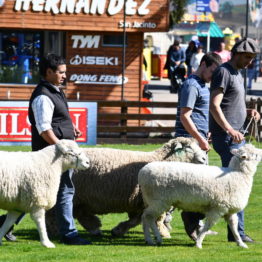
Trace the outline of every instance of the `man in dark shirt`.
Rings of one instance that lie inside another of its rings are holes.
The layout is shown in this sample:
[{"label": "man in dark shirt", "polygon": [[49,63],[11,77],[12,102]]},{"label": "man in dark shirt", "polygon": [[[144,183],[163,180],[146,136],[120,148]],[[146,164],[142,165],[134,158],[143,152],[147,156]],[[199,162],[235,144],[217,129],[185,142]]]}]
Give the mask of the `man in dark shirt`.
[{"label": "man in dark shirt", "polygon": [[[245,120],[247,115],[254,118],[257,122],[260,118],[259,113],[254,109],[247,109],[245,101],[245,91],[243,78],[240,70],[246,68],[252,61],[259,51],[259,49],[255,41],[249,38],[244,38],[236,43],[231,50],[232,55],[230,60],[218,67],[213,76],[211,83],[211,88],[210,109],[211,113],[210,122],[210,128],[213,146],[216,152],[220,155],[223,167],[228,167],[230,161],[232,157],[231,150],[234,148],[239,148],[245,144],[244,135],[243,133]],[[244,242],[254,242],[244,231],[244,212],[242,211],[238,213],[238,230],[241,237]],[[232,232],[228,226],[228,241],[235,241]]]}]

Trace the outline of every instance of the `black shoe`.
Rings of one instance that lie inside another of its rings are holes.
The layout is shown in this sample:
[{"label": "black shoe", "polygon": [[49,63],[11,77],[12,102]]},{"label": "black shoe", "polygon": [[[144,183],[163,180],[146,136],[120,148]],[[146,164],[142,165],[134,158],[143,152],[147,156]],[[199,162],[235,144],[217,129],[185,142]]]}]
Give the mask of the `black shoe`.
[{"label": "black shoe", "polygon": [[92,244],[91,242],[78,236],[73,236],[75,237],[63,237],[61,241],[63,244],[70,245],[88,245]]},{"label": "black shoe", "polygon": [[245,235],[241,237],[243,242],[252,243],[255,241],[250,237],[247,235]]},{"label": "black shoe", "polygon": [[10,231],[5,234],[5,236],[4,236],[7,241],[14,242],[16,241],[16,237],[12,232],[12,228]]},{"label": "black shoe", "polygon": [[[4,236],[6,240],[12,242],[16,241],[16,239],[15,234],[14,236],[12,232],[13,228],[13,225],[9,230],[5,235],[6,236]],[[2,226],[6,218],[6,215],[2,215],[1,217],[0,215],[0,227]]]},{"label": "black shoe", "polygon": [[[247,235],[243,235],[245,236],[241,236],[242,241],[245,242],[250,243],[254,243],[254,240],[250,237]],[[235,242],[235,239],[228,239],[228,242]]]}]

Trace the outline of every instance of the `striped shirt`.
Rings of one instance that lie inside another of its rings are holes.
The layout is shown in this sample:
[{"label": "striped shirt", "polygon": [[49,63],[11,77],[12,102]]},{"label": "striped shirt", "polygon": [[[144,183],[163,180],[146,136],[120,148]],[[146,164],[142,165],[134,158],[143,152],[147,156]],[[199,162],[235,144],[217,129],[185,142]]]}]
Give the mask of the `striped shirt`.
[{"label": "striped shirt", "polygon": [[180,114],[181,108],[188,108],[192,109],[191,118],[197,129],[200,134],[206,139],[209,129],[208,125],[209,117],[209,110],[210,92],[204,81],[199,78],[198,76],[194,75],[190,75],[186,81],[184,82],[179,91],[178,102],[179,100],[177,111],[177,115],[175,129],[175,137],[179,137],[181,136],[188,137],[192,137],[185,129],[180,119]]}]

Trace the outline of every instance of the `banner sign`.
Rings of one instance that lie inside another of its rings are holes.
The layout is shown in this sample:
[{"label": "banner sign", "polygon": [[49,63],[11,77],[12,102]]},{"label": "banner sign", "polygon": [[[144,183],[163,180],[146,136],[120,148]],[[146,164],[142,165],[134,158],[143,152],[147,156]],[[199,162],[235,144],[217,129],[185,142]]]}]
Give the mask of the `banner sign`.
[{"label": "banner sign", "polygon": [[208,12],[217,13],[219,10],[219,0],[197,0],[196,3],[196,11],[199,12]]},{"label": "banner sign", "polygon": [[[0,145],[31,145],[31,128],[28,116],[28,102],[4,101],[6,102],[0,102]],[[73,122],[78,129],[82,132],[82,136],[77,139],[76,141],[82,144],[95,145],[96,143],[97,114],[97,103],[93,102],[69,102],[69,112]]]}]

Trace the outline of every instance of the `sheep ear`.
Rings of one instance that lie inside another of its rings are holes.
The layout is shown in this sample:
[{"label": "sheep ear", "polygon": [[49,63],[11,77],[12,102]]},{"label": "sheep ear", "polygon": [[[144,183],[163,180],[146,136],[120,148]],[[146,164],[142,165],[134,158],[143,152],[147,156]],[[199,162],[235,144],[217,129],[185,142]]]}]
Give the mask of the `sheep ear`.
[{"label": "sheep ear", "polygon": [[238,155],[238,149],[231,149],[230,153],[231,151],[231,154],[236,155]]},{"label": "sheep ear", "polygon": [[61,154],[66,154],[69,150],[67,146],[65,145],[60,141],[56,144],[56,145],[59,151],[63,153]]},{"label": "sheep ear", "polygon": [[183,148],[183,147],[181,143],[177,143],[174,148],[175,151],[182,150]]}]

